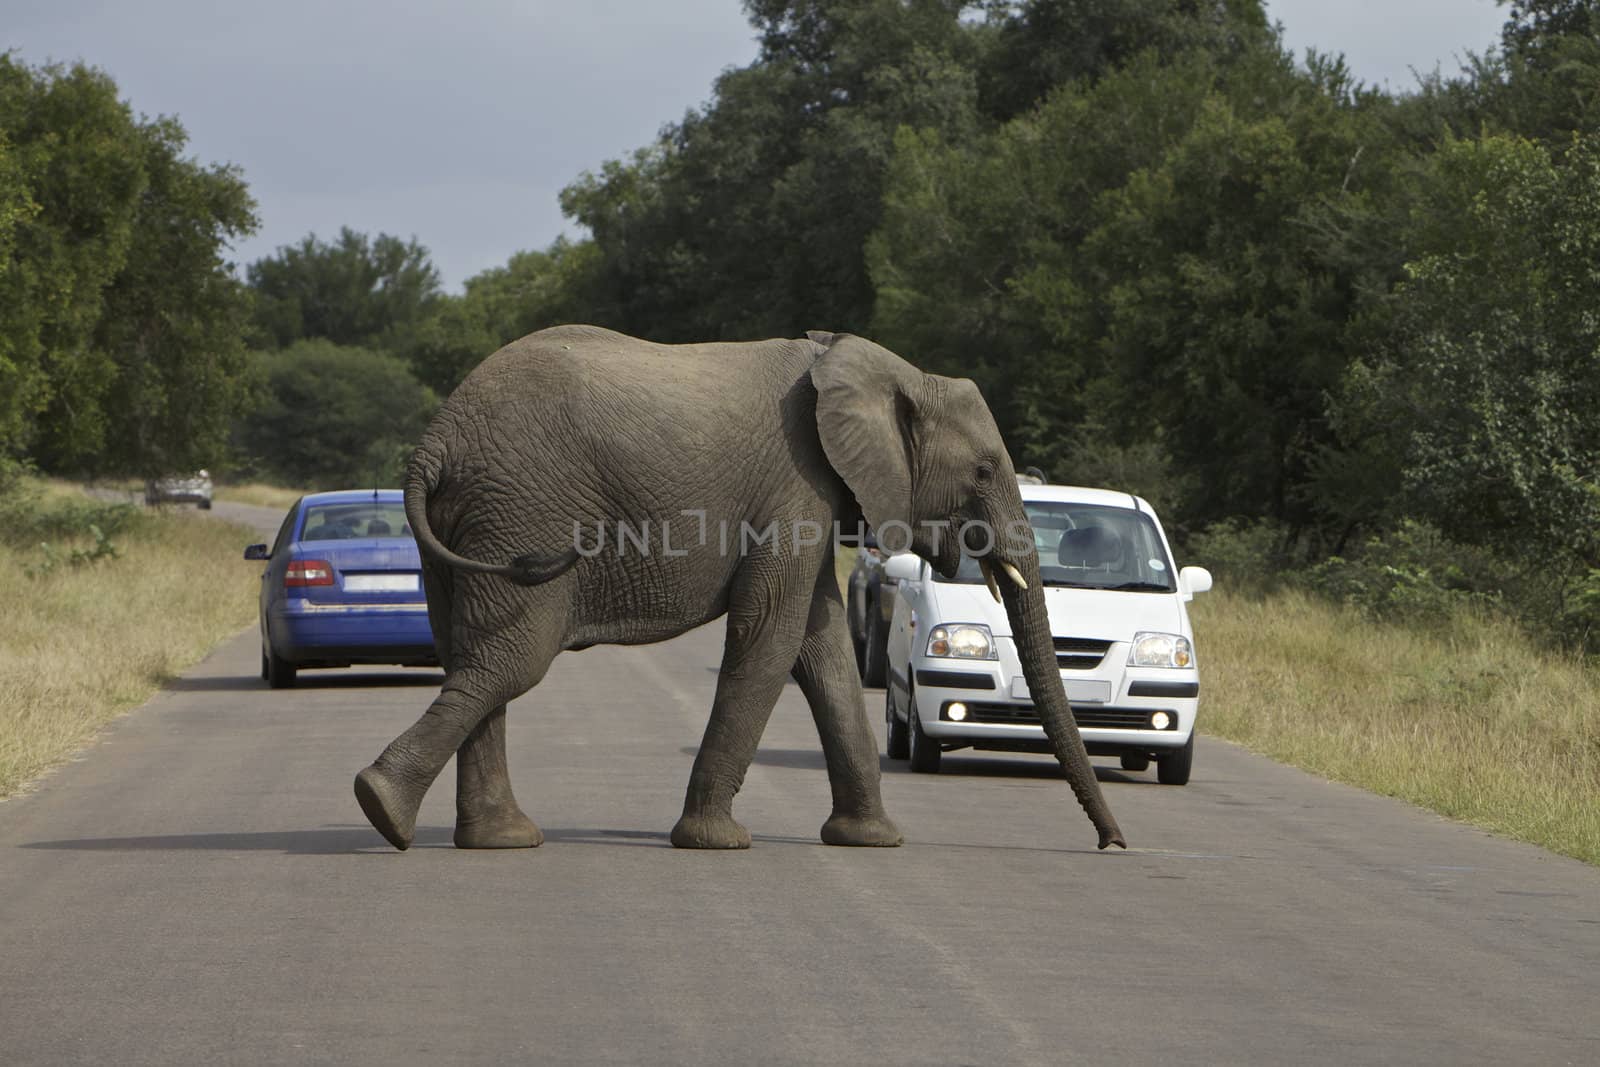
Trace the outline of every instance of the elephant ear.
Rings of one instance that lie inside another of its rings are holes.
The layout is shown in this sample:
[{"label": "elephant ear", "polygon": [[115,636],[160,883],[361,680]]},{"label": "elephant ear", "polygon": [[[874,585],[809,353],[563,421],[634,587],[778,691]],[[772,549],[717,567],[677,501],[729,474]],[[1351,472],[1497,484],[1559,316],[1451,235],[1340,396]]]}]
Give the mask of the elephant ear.
[{"label": "elephant ear", "polygon": [[912,518],[913,451],[921,388],[925,376],[906,361],[870,341],[845,333],[830,336],[826,349],[814,362],[811,374],[817,392],[816,415],[820,439],[829,461],[855,496],[868,523],[877,529],[894,520],[910,525]]}]

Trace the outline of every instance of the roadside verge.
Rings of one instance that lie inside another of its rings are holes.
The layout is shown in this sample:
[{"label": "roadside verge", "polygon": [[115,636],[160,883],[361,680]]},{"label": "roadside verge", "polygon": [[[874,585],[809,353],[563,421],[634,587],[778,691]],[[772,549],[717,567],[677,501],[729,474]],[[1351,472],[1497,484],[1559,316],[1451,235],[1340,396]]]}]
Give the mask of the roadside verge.
[{"label": "roadside verge", "polygon": [[260,538],[256,528],[186,509],[147,509],[95,500],[78,490],[57,485],[25,507],[9,505],[0,550],[0,646],[0,798],[13,795],[90,743],[105,725],[146,701],[165,683],[202,658],[222,640],[253,623],[260,565],[242,560],[242,546]]}]

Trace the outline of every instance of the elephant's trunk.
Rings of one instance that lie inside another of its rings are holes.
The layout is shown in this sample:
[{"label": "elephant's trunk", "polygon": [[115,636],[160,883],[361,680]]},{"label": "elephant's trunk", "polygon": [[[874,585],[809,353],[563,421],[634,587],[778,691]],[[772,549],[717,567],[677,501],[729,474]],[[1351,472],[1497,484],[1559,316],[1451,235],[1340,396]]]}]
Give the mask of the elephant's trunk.
[{"label": "elephant's trunk", "polygon": [[1001,592],[1025,678],[1036,708],[1055,753],[1078,800],[1098,831],[1101,850],[1113,843],[1126,849],[1126,842],[1102,794],[1062,685],[1036,554],[1030,553],[1014,561],[992,556],[986,569]]}]

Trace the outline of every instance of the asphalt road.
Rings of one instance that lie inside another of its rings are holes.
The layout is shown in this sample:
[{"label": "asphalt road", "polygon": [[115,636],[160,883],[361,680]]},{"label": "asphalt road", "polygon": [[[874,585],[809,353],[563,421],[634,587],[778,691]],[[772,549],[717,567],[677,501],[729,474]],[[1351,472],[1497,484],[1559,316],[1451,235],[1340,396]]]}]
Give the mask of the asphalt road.
[{"label": "asphalt road", "polygon": [[[169,503],[160,506],[177,510],[195,510],[197,514],[227,520],[250,528],[260,538],[270,543],[287,513],[287,508],[271,508],[214,499],[212,510],[202,511],[186,503]],[[96,499],[143,505],[143,493],[139,490],[124,490],[90,487],[84,491]]]},{"label": "asphalt road", "polygon": [[210,513],[214,517],[235,522],[253,529],[259,538],[270,544],[287,514],[287,508],[269,508],[232,502],[224,500],[215,500]]},{"label": "asphalt road", "polygon": [[452,849],[453,770],[429,793],[412,851],[395,853],[362,820],[349,780],[429,703],[437,672],[308,672],[297,690],[272,692],[259,681],[255,633],[241,634],[25,797],[0,804],[0,1063],[394,1063],[889,1064],[1236,1063],[1595,1063],[1600,1048],[1600,871],[1280,766],[1218,741],[1202,741],[1188,788],[1103,767],[1102,783],[1134,849],[1099,854],[1089,825],[1048,759],[950,754],[939,777],[885,762],[885,801],[909,840],[900,850],[840,850],[817,843],[830,796],[810,713],[793,685],[783,695],[735,810],[756,837],[747,853],[684,853],[667,844],[711,697],[722,636],[714,626],[658,646],[570,653],[511,712],[511,761],[520,799],[548,836],[540,850],[473,854]]}]

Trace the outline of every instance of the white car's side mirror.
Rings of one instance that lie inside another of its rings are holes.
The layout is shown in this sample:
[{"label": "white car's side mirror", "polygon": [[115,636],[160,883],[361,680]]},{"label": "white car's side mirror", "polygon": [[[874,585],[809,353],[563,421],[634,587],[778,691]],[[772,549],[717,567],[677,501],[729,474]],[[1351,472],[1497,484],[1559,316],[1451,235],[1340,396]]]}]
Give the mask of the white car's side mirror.
[{"label": "white car's side mirror", "polygon": [[914,581],[919,578],[922,564],[921,558],[912,553],[902,553],[891,556],[884,564],[884,573],[886,577],[899,581]]},{"label": "white car's side mirror", "polygon": [[1206,568],[1197,566],[1188,566],[1182,568],[1179,573],[1179,584],[1185,600],[1190,599],[1193,595],[1208,591],[1213,588],[1213,579],[1211,573]]}]

